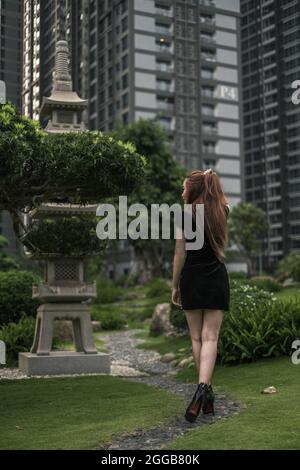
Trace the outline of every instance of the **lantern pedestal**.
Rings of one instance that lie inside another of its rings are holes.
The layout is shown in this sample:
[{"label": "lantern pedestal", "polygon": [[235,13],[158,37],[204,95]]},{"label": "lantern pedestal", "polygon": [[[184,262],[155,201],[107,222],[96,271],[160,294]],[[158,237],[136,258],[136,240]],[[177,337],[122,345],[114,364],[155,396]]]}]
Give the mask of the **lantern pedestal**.
[{"label": "lantern pedestal", "polygon": [[99,352],[95,354],[90,354],[68,351],[52,351],[46,356],[40,356],[29,352],[19,353],[19,369],[29,376],[61,375],[84,374],[94,373],[97,374],[110,374],[110,357],[108,354]]}]

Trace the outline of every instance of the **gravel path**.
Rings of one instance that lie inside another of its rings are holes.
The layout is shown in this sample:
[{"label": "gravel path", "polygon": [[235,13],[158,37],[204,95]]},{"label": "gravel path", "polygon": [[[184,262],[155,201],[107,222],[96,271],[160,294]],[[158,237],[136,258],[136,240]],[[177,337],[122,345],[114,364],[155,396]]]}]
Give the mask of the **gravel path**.
[{"label": "gravel path", "polygon": [[[101,337],[110,353],[112,358],[111,363],[112,375],[126,376],[127,380],[131,380],[140,382],[169,391],[185,399],[187,406],[193,395],[198,383],[190,384],[179,384],[171,376],[177,373],[177,368],[170,363],[161,362],[159,352],[139,349],[134,346],[144,343],[144,339],[134,338],[134,334],[143,330],[129,330],[124,332],[115,332]],[[111,442],[104,443],[99,449],[115,450],[113,449],[126,450],[138,449],[149,450],[168,449],[168,444],[192,429],[224,419],[239,412],[244,405],[227,399],[225,395],[216,393],[215,400],[215,416],[211,415],[204,416],[200,413],[195,423],[190,423],[184,418],[185,407],[178,415],[173,417],[166,423],[147,430],[139,428],[130,433],[125,434]],[[129,371],[135,371],[139,373],[128,373]]]}]

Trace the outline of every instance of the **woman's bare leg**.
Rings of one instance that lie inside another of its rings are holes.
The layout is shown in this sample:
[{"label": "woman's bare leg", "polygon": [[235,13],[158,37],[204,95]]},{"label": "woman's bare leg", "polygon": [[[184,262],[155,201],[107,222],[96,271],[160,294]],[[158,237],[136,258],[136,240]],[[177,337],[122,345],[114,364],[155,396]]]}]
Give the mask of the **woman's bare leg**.
[{"label": "woman's bare leg", "polygon": [[196,309],[194,310],[185,310],[185,313],[189,329],[192,345],[193,356],[196,364],[198,378],[200,373],[200,363],[201,341],[201,334],[203,318],[203,309]]},{"label": "woman's bare leg", "polygon": [[217,344],[220,330],[223,318],[223,310],[203,309],[203,321],[201,339],[202,347],[201,345],[200,357],[201,369],[199,375],[199,383],[201,382],[210,384],[211,382],[213,372],[217,355]]}]

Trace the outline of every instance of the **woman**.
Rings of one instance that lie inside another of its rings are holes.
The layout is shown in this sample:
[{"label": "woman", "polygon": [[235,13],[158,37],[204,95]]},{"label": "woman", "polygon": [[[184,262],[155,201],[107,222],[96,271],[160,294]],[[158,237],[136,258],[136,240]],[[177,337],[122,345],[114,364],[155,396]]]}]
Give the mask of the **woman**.
[{"label": "woman", "polygon": [[192,204],[192,228],[195,234],[196,224],[195,220],[196,210],[196,204],[204,204],[204,240],[202,248],[194,250],[186,249],[186,239],[191,243],[193,240],[187,239],[182,231],[182,238],[177,238],[176,242],[173,265],[172,303],[182,308],[185,312],[191,338],[193,355],[198,373],[198,385],[193,397],[186,411],[185,416],[188,421],[194,421],[202,408],[203,414],[214,413],[214,396],[211,381],[217,355],[217,344],[224,313],[229,310],[230,292],[228,273],[224,263],[224,249],[227,244],[227,220],[229,212],[229,205],[225,197],[218,175],[213,170],[209,169],[205,171],[193,171],[184,179],[182,197],[185,204]]}]

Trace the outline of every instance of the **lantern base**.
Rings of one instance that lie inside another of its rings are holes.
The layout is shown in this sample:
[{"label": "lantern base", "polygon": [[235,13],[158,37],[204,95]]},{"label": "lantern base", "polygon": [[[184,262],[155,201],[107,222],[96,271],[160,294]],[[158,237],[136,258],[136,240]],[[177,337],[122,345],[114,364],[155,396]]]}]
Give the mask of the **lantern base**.
[{"label": "lantern base", "polygon": [[65,375],[80,374],[110,374],[110,354],[100,352],[93,354],[87,354],[79,352],[67,351],[52,351],[48,356],[39,356],[36,354],[28,352],[19,353],[19,368],[21,371],[29,376]]}]

